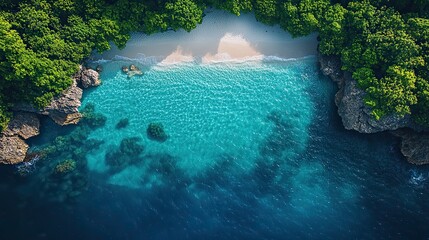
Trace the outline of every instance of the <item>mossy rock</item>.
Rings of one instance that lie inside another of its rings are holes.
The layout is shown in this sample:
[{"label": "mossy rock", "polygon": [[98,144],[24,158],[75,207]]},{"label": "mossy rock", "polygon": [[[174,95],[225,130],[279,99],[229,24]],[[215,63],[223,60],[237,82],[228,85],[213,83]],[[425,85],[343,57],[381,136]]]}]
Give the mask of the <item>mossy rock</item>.
[{"label": "mossy rock", "polygon": [[120,169],[127,166],[131,164],[137,163],[140,159],[140,154],[144,152],[144,147],[142,143],[141,144],[142,139],[138,137],[132,137],[128,138],[124,138],[121,142],[118,148],[111,148],[106,154],[105,159],[106,165]]},{"label": "mossy rock", "polygon": [[142,153],[144,149],[144,146],[140,144],[141,140],[141,138],[137,137],[131,137],[129,138],[125,138],[121,141],[119,149],[121,153],[127,155],[134,156],[138,155]]},{"label": "mossy rock", "polygon": [[83,118],[80,123],[83,124],[91,128],[91,129],[95,129],[104,126],[107,120],[106,116],[100,113],[95,112],[95,107],[92,103],[88,103],[81,111]]},{"label": "mossy rock", "polygon": [[63,161],[57,164],[54,171],[56,173],[54,174],[61,175],[66,174],[72,172],[76,169],[76,161],[72,160],[73,159],[69,159],[64,161]]},{"label": "mossy rock", "polygon": [[161,142],[165,142],[168,138],[168,135],[165,133],[163,125],[160,123],[150,123],[148,126],[147,131],[147,135],[150,140]]}]

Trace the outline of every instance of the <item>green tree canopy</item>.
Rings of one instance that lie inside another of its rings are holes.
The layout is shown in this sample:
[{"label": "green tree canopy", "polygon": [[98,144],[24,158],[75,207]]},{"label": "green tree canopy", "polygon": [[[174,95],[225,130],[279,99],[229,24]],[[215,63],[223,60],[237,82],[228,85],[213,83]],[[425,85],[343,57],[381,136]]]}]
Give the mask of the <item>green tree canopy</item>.
[{"label": "green tree canopy", "polygon": [[166,13],[169,20],[169,25],[172,29],[177,30],[181,28],[189,32],[202,22],[202,16],[203,12],[201,8],[197,4],[191,0],[175,0],[165,4]]},{"label": "green tree canopy", "polygon": [[38,107],[46,106],[51,99],[69,86],[71,82],[70,76],[77,70],[77,66],[94,50],[101,52],[109,49],[112,42],[119,47],[124,47],[131,31],[140,31],[148,34],[165,31],[183,29],[189,32],[202,22],[203,12],[208,7],[214,7],[225,10],[237,15],[253,10],[258,21],[272,25],[278,24],[294,36],[301,36],[317,32],[320,40],[319,49],[321,53],[341,56],[343,69],[351,72],[361,88],[366,92],[365,103],[372,108],[374,117],[378,119],[388,114],[411,114],[418,122],[429,126],[429,1],[423,0],[274,0],[154,0],[150,1],[130,0],[0,0],[0,129],[6,125],[11,116],[10,109],[15,103],[23,101],[29,102]]}]

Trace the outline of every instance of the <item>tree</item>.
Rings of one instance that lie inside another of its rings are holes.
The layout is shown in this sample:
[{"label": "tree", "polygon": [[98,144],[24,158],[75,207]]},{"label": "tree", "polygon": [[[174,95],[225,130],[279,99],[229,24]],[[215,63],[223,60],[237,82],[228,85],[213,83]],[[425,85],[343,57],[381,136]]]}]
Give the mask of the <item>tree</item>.
[{"label": "tree", "polygon": [[216,7],[230,12],[238,16],[243,12],[248,12],[252,10],[253,6],[251,0],[210,0],[205,2]]},{"label": "tree", "polygon": [[338,55],[341,53],[342,47],[345,43],[344,43],[346,36],[345,37],[344,21],[347,10],[340,5],[336,4],[328,7],[323,12],[319,21],[320,23],[319,30],[320,36],[320,40],[319,49],[322,54],[331,55]]},{"label": "tree", "polygon": [[272,25],[278,22],[279,20],[279,14],[277,9],[278,1],[274,0],[255,0],[254,3],[254,7],[255,15],[258,21],[260,21],[266,24]]},{"label": "tree", "polygon": [[365,0],[361,1],[351,0],[158,0],[151,1],[131,0],[30,0],[22,1],[0,0],[0,13],[0,128],[5,127],[11,115],[9,111],[13,104],[23,101],[29,102],[38,107],[46,106],[51,99],[69,86],[71,82],[70,77],[76,70],[78,65],[94,50],[105,51],[109,49],[112,42],[121,48],[125,46],[131,31],[142,31],[149,34],[173,29],[191,31],[202,21],[203,11],[206,6],[212,6],[238,14],[254,10],[257,20],[267,24],[278,24],[294,36],[300,36],[318,32],[320,41],[319,49],[322,54],[340,55],[344,70],[351,71],[360,88],[366,91],[365,103],[372,108],[373,115],[378,119],[387,114],[410,114],[421,123],[429,125],[429,0]]},{"label": "tree", "polygon": [[319,28],[320,20],[324,11],[326,10],[330,3],[329,0],[287,0],[281,7],[280,26],[284,29],[288,31],[294,36],[300,36],[307,35],[311,33],[316,32]]},{"label": "tree", "polygon": [[391,66],[387,71],[386,76],[380,79],[374,81],[374,79],[366,89],[367,94],[365,102],[372,107],[372,113],[377,120],[387,114],[394,113],[400,116],[404,116],[406,114],[411,114],[411,106],[417,104],[417,98],[414,92],[416,88],[416,77],[413,71],[405,69],[399,66]]},{"label": "tree", "polygon": [[202,22],[202,16],[203,12],[201,8],[197,4],[191,0],[176,0],[172,2],[167,2],[165,6],[166,12],[169,19],[169,24],[172,29],[177,30],[181,28],[189,32]]}]

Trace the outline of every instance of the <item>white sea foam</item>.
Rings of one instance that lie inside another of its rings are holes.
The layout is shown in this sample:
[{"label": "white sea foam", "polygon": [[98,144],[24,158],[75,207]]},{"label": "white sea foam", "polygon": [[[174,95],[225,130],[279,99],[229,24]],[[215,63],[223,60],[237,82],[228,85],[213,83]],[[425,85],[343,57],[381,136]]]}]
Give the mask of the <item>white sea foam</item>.
[{"label": "white sea foam", "polygon": [[175,65],[192,64],[229,64],[227,63],[236,64],[242,64],[246,63],[250,64],[254,63],[258,64],[261,62],[269,63],[270,62],[288,62],[299,61],[314,58],[316,55],[311,55],[295,58],[284,58],[276,56],[272,56],[258,55],[239,59],[233,58],[226,54],[222,54],[216,59],[212,59],[209,61],[202,62],[202,61],[195,58],[189,59],[185,61],[175,61],[167,62],[162,60],[164,59],[160,56],[151,56],[147,57],[143,55],[142,57],[136,58],[128,58],[130,57],[116,55],[113,59],[100,59],[92,61],[93,64],[103,64],[111,62],[124,62],[125,64],[132,63],[137,63],[143,66],[171,67]]}]

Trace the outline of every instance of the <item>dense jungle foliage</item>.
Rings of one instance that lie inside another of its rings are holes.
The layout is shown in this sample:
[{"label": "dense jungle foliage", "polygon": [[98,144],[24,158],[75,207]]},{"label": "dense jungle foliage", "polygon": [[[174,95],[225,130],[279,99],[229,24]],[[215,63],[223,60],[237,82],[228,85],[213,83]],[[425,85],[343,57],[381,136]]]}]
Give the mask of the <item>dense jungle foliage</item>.
[{"label": "dense jungle foliage", "polygon": [[59,94],[71,84],[71,78],[77,67],[94,49],[100,52],[110,49],[110,41],[120,47],[125,46],[130,32],[137,31],[150,34],[170,30],[184,29],[189,32],[202,22],[204,11],[207,7],[214,7],[226,10],[238,15],[244,12],[254,11],[256,18],[261,22],[272,25],[276,23],[296,37],[315,32],[320,34],[320,52],[324,54],[337,55],[341,57],[344,70],[352,72],[360,87],[367,92],[365,103],[372,108],[374,117],[378,119],[388,114],[411,115],[421,124],[429,125],[429,1],[425,0],[244,0],[34,0],[0,0],[0,129],[6,126],[11,116],[10,110],[17,102],[29,102],[40,108],[47,105],[54,96]]}]

